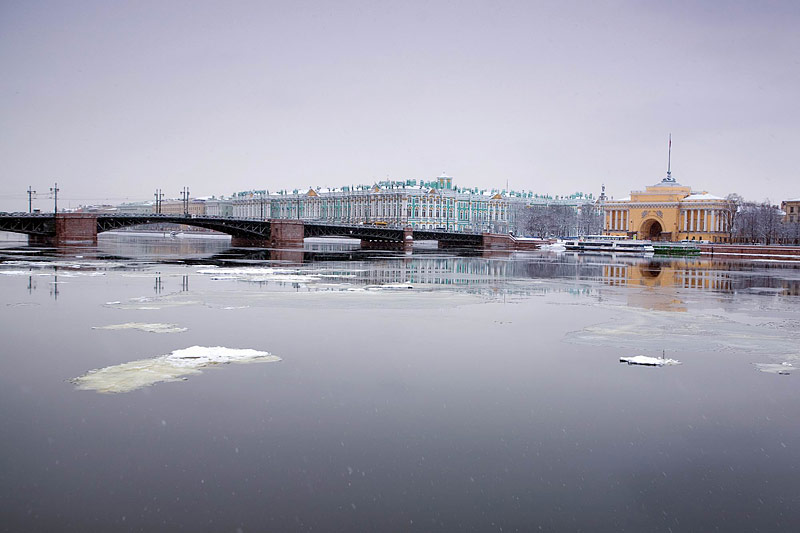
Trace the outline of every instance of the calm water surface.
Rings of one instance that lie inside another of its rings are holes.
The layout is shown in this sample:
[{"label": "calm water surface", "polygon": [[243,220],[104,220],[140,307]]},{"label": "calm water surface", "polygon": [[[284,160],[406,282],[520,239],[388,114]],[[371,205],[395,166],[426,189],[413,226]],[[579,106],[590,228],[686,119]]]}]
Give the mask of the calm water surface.
[{"label": "calm water surface", "polygon": [[[0,527],[4,531],[333,531],[354,530],[403,531],[792,531],[800,529],[800,371],[800,265],[691,259],[643,260],[535,253],[488,257],[420,250],[413,253],[363,253],[340,246],[308,244],[306,253],[230,249],[228,240],[104,235],[96,248],[55,250],[0,243],[0,320],[3,342],[0,378]],[[683,364],[653,368],[619,364],[619,356],[663,354]],[[252,356],[232,349],[250,349],[280,357]],[[218,347],[209,360],[200,347]]]}]

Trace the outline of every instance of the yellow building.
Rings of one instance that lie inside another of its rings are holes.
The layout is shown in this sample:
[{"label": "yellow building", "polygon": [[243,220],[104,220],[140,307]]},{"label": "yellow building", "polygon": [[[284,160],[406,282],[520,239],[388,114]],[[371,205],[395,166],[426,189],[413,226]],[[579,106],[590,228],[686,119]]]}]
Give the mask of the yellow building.
[{"label": "yellow building", "polygon": [[608,235],[623,236],[636,239],[647,239],[657,241],[694,241],[729,242],[730,236],[731,201],[712,195],[706,192],[695,192],[689,187],[677,183],[668,171],[667,176],[658,184],[646,187],[644,191],[632,191],[630,197],[617,200],[606,200],[602,203],[605,212],[604,233]]},{"label": "yellow building", "polygon": [[796,223],[800,223],[800,198],[795,198],[797,199],[783,201],[781,205],[781,209],[785,214],[783,218],[783,222]]},{"label": "yellow building", "polygon": [[205,201],[190,198],[186,204],[180,200],[165,200],[161,205],[161,210],[162,214],[175,215],[184,215],[187,211],[189,215],[200,216],[205,215]]}]

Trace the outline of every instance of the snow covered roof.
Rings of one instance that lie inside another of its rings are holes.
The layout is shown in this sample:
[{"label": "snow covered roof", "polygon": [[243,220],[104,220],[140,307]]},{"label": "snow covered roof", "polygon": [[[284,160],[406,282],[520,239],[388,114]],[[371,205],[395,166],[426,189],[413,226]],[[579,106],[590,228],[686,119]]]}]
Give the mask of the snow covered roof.
[{"label": "snow covered roof", "polygon": [[687,196],[682,200],[724,200],[724,198],[713,195],[706,193],[694,193]]}]

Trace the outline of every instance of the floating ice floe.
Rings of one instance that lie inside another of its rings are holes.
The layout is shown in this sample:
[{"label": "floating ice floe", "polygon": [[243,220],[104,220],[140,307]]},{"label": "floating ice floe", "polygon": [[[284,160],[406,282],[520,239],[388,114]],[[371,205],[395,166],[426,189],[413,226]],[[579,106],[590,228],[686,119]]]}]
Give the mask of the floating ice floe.
[{"label": "floating ice floe", "polygon": [[80,390],[91,390],[102,393],[122,393],[132,391],[162,382],[170,382],[186,380],[186,376],[200,374],[202,369],[210,366],[233,363],[239,364],[265,362],[276,362],[282,359],[267,352],[250,349],[235,349],[223,347],[212,347],[194,346],[188,348],[176,350],[166,355],[133,361],[90,371],[70,381]]},{"label": "floating ice floe", "polygon": [[657,366],[665,366],[682,364],[678,360],[641,355],[636,355],[638,356],[620,357],[620,362],[629,364],[630,365]]},{"label": "floating ice floe", "polygon": [[322,276],[318,274],[310,274],[294,269],[279,269],[268,267],[218,267],[212,268],[201,269],[196,272],[199,274],[208,275],[213,280],[232,280],[254,282],[267,282],[269,281],[291,283],[302,283],[311,282],[319,280]]},{"label": "floating ice floe", "polygon": [[197,305],[202,302],[194,300],[181,300],[182,296],[179,294],[169,294],[169,295],[153,297],[146,296],[130,298],[127,302],[123,303],[119,301],[110,301],[105,303],[104,306],[119,309],[150,310],[156,310],[182,306]]},{"label": "floating ice floe", "polygon": [[407,290],[415,288],[411,284],[393,283],[388,284],[374,285],[369,285],[363,288],[366,290],[372,291],[381,290]]},{"label": "floating ice floe", "polygon": [[108,330],[117,330],[134,329],[147,332],[158,333],[175,333],[187,331],[187,328],[181,327],[174,324],[158,323],[138,323],[132,322],[130,323],[117,324],[102,326],[96,326],[91,329]]},{"label": "floating ice floe", "polygon": [[630,350],[648,350],[655,346],[665,346],[676,351],[719,351],[754,354],[785,359],[795,354],[800,343],[800,330],[796,329],[797,321],[786,312],[782,318],[772,317],[757,321],[746,320],[734,314],[727,315],[714,310],[701,310],[679,313],[649,310],[623,306],[602,304],[596,307],[604,307],[618,314],[612,320],[586,327],[568,334],[564,340],[571,343],[609,346]]},{"label": "floating ice floe", "polygon": [[52,274],[49,272],[34,271],[22,270],[0,270],[0,275],[11,276],[49,276]]},{"label": "floating ice floe", "polygon": [[790,375],[795,368],[791,363],[787,362],[783,362],[778,364],[768,363],[754,363],[754,365],[760,372],[776,374],[781,375]]}]

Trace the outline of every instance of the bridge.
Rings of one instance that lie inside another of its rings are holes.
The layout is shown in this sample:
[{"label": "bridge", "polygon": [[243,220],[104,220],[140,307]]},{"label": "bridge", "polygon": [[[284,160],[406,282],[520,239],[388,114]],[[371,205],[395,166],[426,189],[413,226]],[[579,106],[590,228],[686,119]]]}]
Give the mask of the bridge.
[{"label": "bridge", "polygon": [[346,237],[360,240],[362,248],[395,249],[411,250],[414,240],[437,240],[440,247],[468,247],[492,250],[535,249],[542,242],[530,241],[521,241],[507,234],[453,232],[445,230],[425,230],[408,227],[403,228],[368,225],[351,225],[309,220],[285,219],[269,219],[265,220],[204,216],[186,216],[162,214],[133,215],[78,213],[41,214],[36,213],[0,213],[0,231],[21,233],[29,235],[29,243],[43,245],[96,244],[99,233],[140,225],[167,223],[188,225],[217,231],[232,236],[232,246],[239,247],[298,248],[303,247],[303,239],[310,237]]}]

